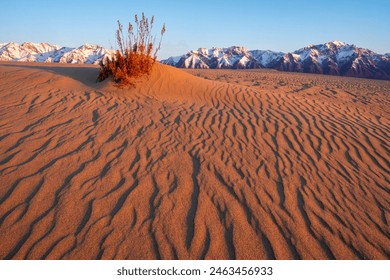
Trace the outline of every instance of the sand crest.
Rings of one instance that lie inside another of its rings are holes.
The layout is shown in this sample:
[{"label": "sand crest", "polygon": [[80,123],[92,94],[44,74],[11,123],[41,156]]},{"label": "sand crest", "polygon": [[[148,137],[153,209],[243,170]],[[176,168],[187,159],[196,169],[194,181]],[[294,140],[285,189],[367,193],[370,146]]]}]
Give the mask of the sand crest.
[{"label": "sand crest", "polygon": [[390,82],[259,70],[247,71],[188,70],[199,78],[169,66],[157,65],[150,78],[145,78],[135,89],[119,90],[111,82],[95,83],[99,68],[89,66],[0,63],[0,258],[5,259],[390,259],[390,163]]}]

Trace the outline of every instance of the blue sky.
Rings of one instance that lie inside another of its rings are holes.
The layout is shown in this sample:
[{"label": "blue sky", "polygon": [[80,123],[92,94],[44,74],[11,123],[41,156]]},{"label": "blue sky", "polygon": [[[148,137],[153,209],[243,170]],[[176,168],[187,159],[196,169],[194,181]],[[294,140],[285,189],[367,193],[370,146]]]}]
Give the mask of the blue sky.
[{"label": "blue sky", "polygon": [[2,1],[0,9],[0,42],[14,42],[21,43],[25,41],[46,42],[75,48],[86,42],[107,47],[115,46],[116,21],[120,20],[125,25],[134,18],[135,13],[145,12],[146,16],[156,16],[155,32],[159,32],[163,22],[167,28],[159,58],[166,58],[172,55],[180,55],[192,49],[203,47],[226,47],[234,45],[244,46],[250,49],[269,49],[277,51],[293,51],[309,44],[318,44],[336,40],[352,43],[360,47],[364,47],[380,53],[390,52],[390,0],[350,1],[345,0],[309,1],[270,0],[266,1],[256,0],[226,1],[218,0],[211,1],[196,0],[126,0],[87,1],[75,0],[53,1],[46,0],[36,1],[18,0],[20,1]]}]

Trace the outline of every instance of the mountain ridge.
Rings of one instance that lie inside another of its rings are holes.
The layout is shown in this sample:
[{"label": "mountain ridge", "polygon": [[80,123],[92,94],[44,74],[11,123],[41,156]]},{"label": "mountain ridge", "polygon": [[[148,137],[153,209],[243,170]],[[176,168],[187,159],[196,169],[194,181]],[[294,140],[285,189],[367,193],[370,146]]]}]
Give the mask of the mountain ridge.
[{"label": "mountain ridge", "polygon": [[21,44],[10,42],[8,43],[0,43],[0,61],[38,62],[72,63],[75,64],[97,64],[107,56],[112,54],[113,51],[100,46],[86,43],[79,47],[78,48],[62,47],[58,45],[54,45],[47,43],[39,43],[25,42]]},{"label": "mountain ridge", "polygon": [[171,57],[161,61],[161,63],[181,68],[223,69],[244,69],[267,68],[273,69],[281,71],[323,74],[366,78],[370,78],[390,80],[390,54],[379,54],[367,49],[358,47],[354,45],[338,41],[333,41],[322,44],[309,45],[293,52],[277,52],[269,50],[248,50],[244,47],[234,46],[226,48],[213,48],[209,49],[201,48],[197,50],[193,50],[181,56]]}]

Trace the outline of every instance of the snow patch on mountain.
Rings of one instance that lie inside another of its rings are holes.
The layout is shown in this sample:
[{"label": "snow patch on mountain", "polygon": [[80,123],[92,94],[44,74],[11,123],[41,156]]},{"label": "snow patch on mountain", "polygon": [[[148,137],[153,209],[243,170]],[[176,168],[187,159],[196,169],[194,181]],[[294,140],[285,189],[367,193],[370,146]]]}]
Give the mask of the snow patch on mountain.
[{"label": "snow patch on mountain", "polygon": [[279,59],[285,55],[281,52],[275,52],[268,50],[251,50],[253,51],[249,51],[249,54],[264,67],[269,67],[269,66],[273,60]]}]

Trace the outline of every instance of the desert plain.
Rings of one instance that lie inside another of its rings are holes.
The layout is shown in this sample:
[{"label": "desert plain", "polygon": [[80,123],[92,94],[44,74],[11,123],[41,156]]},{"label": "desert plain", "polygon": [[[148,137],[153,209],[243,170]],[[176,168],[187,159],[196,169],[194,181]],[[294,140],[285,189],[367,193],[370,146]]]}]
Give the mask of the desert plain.
[{"label": "desert plain", "polygon": [[181,70],[157,63],[150,77],[137,81],[135,87],[119,89],[110,81],[95,83],[100,68],[93,66],[1,62],[0,70],[0,259],[390,259],[390,81],[385,81],[260,70]]}]

